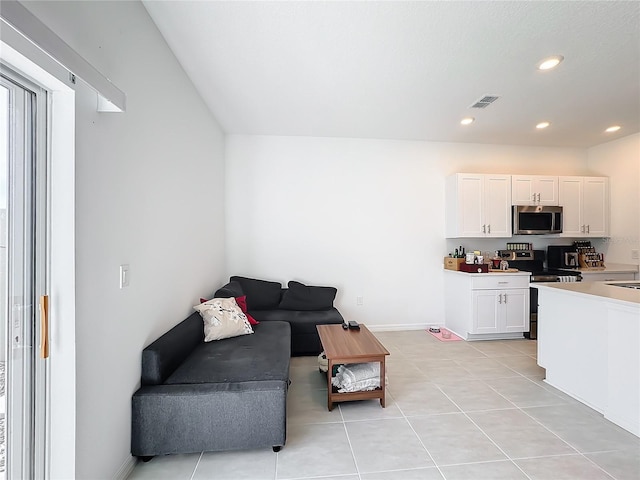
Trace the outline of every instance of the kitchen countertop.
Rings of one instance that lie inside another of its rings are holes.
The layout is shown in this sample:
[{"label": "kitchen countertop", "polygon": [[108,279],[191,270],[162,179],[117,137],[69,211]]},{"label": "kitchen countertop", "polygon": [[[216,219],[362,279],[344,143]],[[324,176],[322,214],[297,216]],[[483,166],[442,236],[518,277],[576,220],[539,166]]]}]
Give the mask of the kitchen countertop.
[{"label": "kitchen countertop", "polygon": [[606,268],[588,269],[584,269],[582,268],[576,270],[583,273],[638,273],[639,269],[639,265],[610,263],[605,262]]},{"label": "kitchen countertop", "polygon": [[506,275],[513,276],[530,276],[532,272],[522,271],[513,271],[513,269],[510,271],[490,271],[486,273],[465,272],[452,270],[444,269],[444,271],[454,274],[477,277],[486,276]]},{"label": "kitchen countertop", "polygon": [[610,284],[625,283],[629,283],[629,281],[612,281],[610,282],[571,282],[565,283],[561,282],[557,283],[532,283],[530,287],[541,289],[561,290],[573,295],[582,296],[599,297],[605,300],[626,305],[636,306],[640,306],[640,290],[629,288],[617,287]]}]

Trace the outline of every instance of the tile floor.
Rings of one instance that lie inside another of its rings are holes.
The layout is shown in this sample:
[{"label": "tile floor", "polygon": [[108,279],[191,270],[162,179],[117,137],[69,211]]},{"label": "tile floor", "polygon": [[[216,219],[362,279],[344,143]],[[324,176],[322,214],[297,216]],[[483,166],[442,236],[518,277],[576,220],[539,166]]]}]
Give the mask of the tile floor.
[{"label": "tile floor", "polygon": [[138,463],[129,479],[249,479],[382,480],[445,479],[450,480],[515,479],[603,479],[636,480],[640,478],[640,439],[604,419],[601,415],[544,383],[544,370],[536,365],[536,342],[527,340],[472,342],[441,342],[424,331],[376,333],[391,354],[388,360],[387,408],[381,408],[378,401],[342,403],[331,412],[326,409],[326,381],[318,371],[315,357],[293,357],[291,364],[291,386],[288,398],[288,433],[286,446],[275,455],[270,448],[251,451],[208,453],[157,457],[147,463]]}]

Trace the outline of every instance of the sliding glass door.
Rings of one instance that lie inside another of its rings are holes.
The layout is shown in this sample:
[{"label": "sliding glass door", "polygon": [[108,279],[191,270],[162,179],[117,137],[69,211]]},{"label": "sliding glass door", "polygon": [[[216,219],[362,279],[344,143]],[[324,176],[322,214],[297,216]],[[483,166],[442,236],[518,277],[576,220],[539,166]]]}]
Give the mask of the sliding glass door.
[{"label": "sliding glass door", "polygon": [[47,261],[47,187],[46,154],[47,96],[44,90],[2,66],[0,81],[0,335],[0,479],[45,478],[46,460],[47,364],[46,360],[47,334],[46,315]]}]

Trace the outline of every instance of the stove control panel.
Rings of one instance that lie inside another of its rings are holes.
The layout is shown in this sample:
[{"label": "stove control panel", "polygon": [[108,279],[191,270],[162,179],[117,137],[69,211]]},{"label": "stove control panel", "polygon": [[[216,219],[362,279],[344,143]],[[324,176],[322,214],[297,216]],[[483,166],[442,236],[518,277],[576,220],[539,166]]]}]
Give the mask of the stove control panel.
[{"label": "stove control panel", "polygon": [[499,250],[498,252],[501,259],[509,261],[522,260],[534,260],[534,250]]}]

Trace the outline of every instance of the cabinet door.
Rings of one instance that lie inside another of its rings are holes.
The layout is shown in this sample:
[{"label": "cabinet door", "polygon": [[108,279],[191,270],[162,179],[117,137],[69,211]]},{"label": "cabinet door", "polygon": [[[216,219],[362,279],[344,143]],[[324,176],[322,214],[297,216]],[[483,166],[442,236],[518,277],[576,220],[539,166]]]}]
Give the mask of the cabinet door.
[{"label": "cabinet door", "polygon": [[585,234],[589,237],[603,237],[609,235],[609,201],[608,178],[598,177],[584,177],[583,182],[583,219],[586,230]]},{"label": "cabinet door", "polygon": [[484,180],[483,175],[477,174],[459,174],[457,181],[457,224],[458,237],[479,237],[483,236],[482,230],[483,222],[483,210]]},{"label": "cabinet door", "polygon": [[582,177],[577,177],[570,176],[566,177],[559,177],[559,203],[563,208],[563,231],[562,236],[579,237],[584,236],[584,222],[582,217],[583,207],[583,184]]},{"label": "cabinet door", "polygon": [[519,289],[517,290],[508,290],[500,292],[502,303],[498,305],[502,307],[502,321],[500,322],[501,332],[524,332],[529,330],[529,289]]},{"label": "cabinet door", "polygon": [[486,175],[484,185],[484,214],[483,229],[485,236],[496,237],[512,237],[511,208],[511,176],[507,175]]},{"label": "cabinet door", "polygon": [[512,205],[535,205],[536,203],[537,197],[535,197],[534,182],[533,177],[529,176],[514,175],[512,178]]},{"label": "cabinet door", "polygon": [[514,175],[512,178],[512,205],[558,205],[558,177],[552,176],[532,176]]},{"label": "cabinet door", "polygon": [[473,311],[473,318],[472,333],[478,334],[491,333],[499,333],[498,322],[498,298],[497,291],[493,290],[479,290],[472,293]]},{"label": "cabinet door", "polygon": [[539,176],[535,178],[534,187],[534,193],[536,193],[537,204],[542,205],[552,205],[556,206],[559,205],[558,192],[558,177],[552,176]]}]

